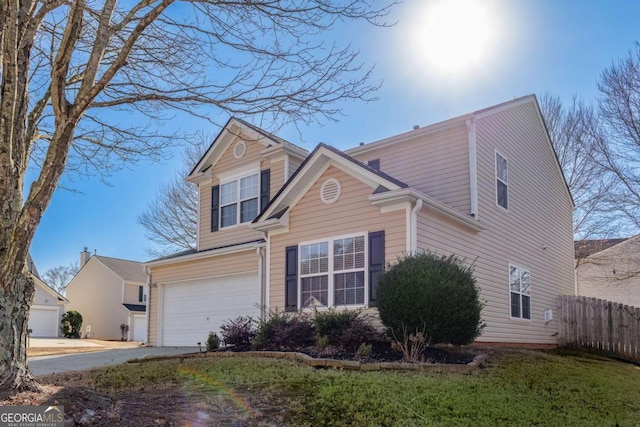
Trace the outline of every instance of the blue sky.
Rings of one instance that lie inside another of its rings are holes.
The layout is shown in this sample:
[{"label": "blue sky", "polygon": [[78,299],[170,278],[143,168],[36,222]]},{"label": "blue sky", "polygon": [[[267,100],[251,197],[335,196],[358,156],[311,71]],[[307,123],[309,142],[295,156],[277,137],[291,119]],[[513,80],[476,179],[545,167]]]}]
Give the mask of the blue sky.
[{"label": "blue sky", "polygon": [[[485,0],[465,28],[487,20],[477,34],[464,34],[456,48],[448,49],[461,53],[450,60],[473,58],[477,60],[453,68],[433,63],[427,59],[434,48],[424,39],[439,40],[425,35],[431,17],[437,13],[438,1],[406,0],[393,11],[392,18],[398,22],[393,28],[378,28],[360,24],[345,25],[326,35],[328,39],[350,44],[361,51],[361,58],[366,64],[375,65],[374,81],[383,83],[374,103],[342,103],[344,115],[336,122],[300,127],[300,132],[292,126],[279,131],[278,135],[310,150],[321,141],[342,149],[409,131],[413,125],[426,125],[532,93],[539,95],[546,92],[559,96],[568,103],[575,94],[587,101],[594,101],[597,95],[596,83],[601,72],[626,54],[640,38],[640,2],[626,1],[514,0]],[[105,185],[100,179],[77,179],[72,183],[74,191],[57,190],[44,216],[31,246],[31,252],[40,272],[78,260],[84,246],[101,255],[143,261],[150,259],[145,250],[150,244],[136,218],[155,196],[160,186],[169,180],[181,165],[179,150],[175,155],[160,163],[143,162],[129,167],[112,176]],[[199,131],[213,136],[220,130],[205,120],[169,121],[166,126],[185,131]],[[224,123],[228,117],[212,109],[211,116],[218,123]],[[485,43],[477,36],[484,27],[489,34]],[[463,0],[442,0],[449,3]]]}]

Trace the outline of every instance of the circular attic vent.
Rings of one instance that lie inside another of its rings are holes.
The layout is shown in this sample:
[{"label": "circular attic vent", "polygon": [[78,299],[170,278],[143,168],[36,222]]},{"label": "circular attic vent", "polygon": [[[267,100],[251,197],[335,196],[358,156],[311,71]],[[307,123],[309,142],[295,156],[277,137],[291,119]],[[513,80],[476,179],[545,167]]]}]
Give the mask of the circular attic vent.
[{"label": "circular attic vent", "polygon": [[234,154],[235,158],[239,158],[243,157],[246,152],[246,145],[244,141],[238,141],[234,147]]},{"label": "circular attic vent", "polygon": [[321,199],[325,204],[331,204],[337,202],[341,194],[341,184],[337,179],[333,178],[329,178],[323,183],[320,191]]}]

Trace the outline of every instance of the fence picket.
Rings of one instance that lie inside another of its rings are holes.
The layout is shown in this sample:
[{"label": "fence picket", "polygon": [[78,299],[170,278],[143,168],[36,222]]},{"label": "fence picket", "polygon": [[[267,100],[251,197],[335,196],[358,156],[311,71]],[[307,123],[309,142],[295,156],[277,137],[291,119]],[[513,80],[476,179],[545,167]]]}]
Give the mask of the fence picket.
[{"label": "fence picket", "polygon": [[640,308],[633,307],[600,299],[577,296],[562,295],[557,298],[559,346],[572,346],[596,349],[616,354],[631,360],[640,361]]}]

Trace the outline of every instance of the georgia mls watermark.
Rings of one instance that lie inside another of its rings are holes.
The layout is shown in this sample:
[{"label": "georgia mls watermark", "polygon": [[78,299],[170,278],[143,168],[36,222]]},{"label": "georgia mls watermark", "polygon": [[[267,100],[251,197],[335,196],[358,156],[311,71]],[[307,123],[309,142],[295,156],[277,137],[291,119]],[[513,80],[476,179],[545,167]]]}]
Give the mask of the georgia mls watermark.
[{"label": "georgia mls watermark", "polygon": [[0,427],[64,427],[64,406],[5,406],[0,408]]}]

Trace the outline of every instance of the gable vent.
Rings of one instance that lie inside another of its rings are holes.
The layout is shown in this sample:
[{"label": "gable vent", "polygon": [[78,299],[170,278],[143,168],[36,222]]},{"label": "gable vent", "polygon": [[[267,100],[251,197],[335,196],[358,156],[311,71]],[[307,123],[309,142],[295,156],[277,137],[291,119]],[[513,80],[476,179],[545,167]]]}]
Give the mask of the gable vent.
[{"label": "gable vent", "polygon": [[234,147],[234,156],[235,158],[239,158],[243,157],[246,152],[246,143],[243,141],[238,141]]},{"label": "gable vent", "polygon": [[326,204],[331,204],[337,202],[341,194],[341,187],[340,183],[337,179],[333,178],[328,178],[322,185],[320,192],[321,200]]}]

